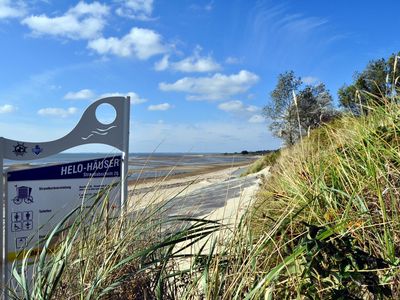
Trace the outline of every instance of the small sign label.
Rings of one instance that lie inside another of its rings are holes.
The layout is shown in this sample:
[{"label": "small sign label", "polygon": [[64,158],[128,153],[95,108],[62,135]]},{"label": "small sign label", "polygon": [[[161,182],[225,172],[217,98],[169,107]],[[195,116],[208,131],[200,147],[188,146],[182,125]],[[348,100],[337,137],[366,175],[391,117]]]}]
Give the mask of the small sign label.
[{"label": "small sign label", "polygon": [[15,244],[16,249],[21,249],[21,250],[26,247],[27,243],[27,237],[18,237],[20,238],[16,238],[15,241],[16,241]]}]

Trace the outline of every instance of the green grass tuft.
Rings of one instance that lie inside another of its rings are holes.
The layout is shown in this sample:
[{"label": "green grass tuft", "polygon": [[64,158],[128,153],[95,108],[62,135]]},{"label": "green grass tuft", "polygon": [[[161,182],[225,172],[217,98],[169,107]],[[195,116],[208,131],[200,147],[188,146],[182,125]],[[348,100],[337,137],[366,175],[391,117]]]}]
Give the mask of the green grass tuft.
[{"label": "green grass tuft", "polygon": [[245,176],[247,175],[256,173],[260,171],[269,166],[273,166],[280,155],[280,150],[274,150],[263,156],[257,160],[251,165],[248,168],[241,176]]},{"label": "green grass tuft", "polygon": [[[400,246],[400,221],[399,217],[400,205],[400,112],[398,104],[391,104],[384,107],[371,108],[371,114],[360,118],[344,117],[315,131],[301,143],[283,152],[269,179],[259,193],[259,198],[254,208],[256,216],[253,220],[252,226],[260,238],[267,234],[275,241],[264,248],[264,255],[276,254],[259,268],[268,271],[300,249],[304,249],[296,260],[285,266],[277,277],[262,289],[273,288],[274,297],[283,298],[310,297],[310,287],[314,288],[311,294],[320,299],[335,299],[340,296],[350,300],[375,296],[399,298],[400,289],[396,283],[399,279]],[[309,227],[324,228],[327,236],[310,236]],[[316,251],[312,257],[319,259],[322,266],[310,260],[311,251]],[[340,255],[333,260],[333,254]],[[308,235],[308,243],[304,242]]]},{"label": "green grass tuft", "polygon": [[[119,218],[109,222],[94,217],[102,214],[94,214],[89,223],[77,220],[51,256],[42,253],[35,264],[36,276],[30,284],[16,269],[15,274],[26,299],[100,298],[105,299],[351,299],[400,299],[400,261],[400,106],[387,100],[387,106],[369,108],[369,115],[358,118],[345,116],[312,132],[298,144],[271,154],[256,162],[249,172],[255,172],[268,165],[274,164],[270,175],[259,191],[256,200],[236,225],[223,230],[219,223],[186,218],[177,220],[163,217],[163,206],[151,205],[124,223]],[[184,251],[197,244],[198,252],[188,254]],[[179,263],[183,260],[189,263],[183,268]],[[32,290],[26,290],[29,283]]]}]

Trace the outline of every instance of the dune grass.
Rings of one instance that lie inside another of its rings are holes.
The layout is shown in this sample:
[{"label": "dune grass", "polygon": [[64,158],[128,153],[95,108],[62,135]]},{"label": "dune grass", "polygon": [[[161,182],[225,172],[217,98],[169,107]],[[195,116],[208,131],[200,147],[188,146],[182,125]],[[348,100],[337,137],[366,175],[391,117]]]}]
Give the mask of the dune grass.
[{"label": "dune grass", "polygon": [[[127,218],[108,219],[104,217],[104,205],[101,201],[84,213],[89,215],[89,222],[77,217],[52,255],[48,255],[49,250],[45,247],[33,266],[35,271],[32,283],[15,271],[24,299],[399,299],[400,255],[400,106],[388,100],[386,106],[369,108],[370,114],[362,117],[345,116],[314,131],[300,143],[281,151],[269,178],[260,189],[256,201],[235,226],[222,229],[220,223],[199,219],[165,217],[163,204],[152,204]],[[184,250],[196,243],[200,251],[188,254]],[[183,268],[180,262],[189,258],[191,263]],[[62,224],[54,232],[63,228]]]},{"label": "dune grass", "polygon": [[278,149],[279,150],[274,150],[264,155],[260,158],[256,160],[253,164],[251,164],[248,168],[241,176],[247,176],[247,175],[256,173],[269,166],[273,166],[280,155],[280,150]]},{"label": "dune grass", "polygon": [[203,274],[205,286],[203,295],[205,299],[400,299],[400,290],[398,286],[400,267],[400,203],[400,106],[389,101],[385,107],[370,107],[368,116],[361,117],[345,116],[315,131],[300,143],[290,148],[283,150],[272,171],[271,176],[260,190],[256,202],[233,230],[232,234],[210,255],[207,274]]},{"label": "dune grass", "polygon": [[11,299],[175,299],[182,289],[181,285],[186,279],[191,269],[183,269],[178,267],[179,262],[192,256],[196,262],[201,260],[201,255],[189,255],[182,252],[194,243],[206,238],[222,226],[217,222],[181,216],[167,217],[165,208],[169,202],[147,203],[147,207],[134,210],[129,214],[121,216],[110,211],[110,201],[108,191],[104,190],[99,193],[96,198],[85,201],[86,206],[79,207],[66,216],[49,235],[42,245],[40,254],[32,257],[32,249],[22,254],[22,259],[14,263],[12,273],[14,282],[7,287]]},{"label": "dune grass", "polygon": [[[400,177],[400,113],[399,106],[388,102],[385,107],[370,108],[370,115],[359,118],[344,117],[313,132],[310,137],[301,143],[283,151],[275,166],[271,177],[259,193],[259,199],[253,208],[252,229],[258,240],[269,239],[263,247],[262,254],[266,259],[260,263],[258,270],[266,273],[259,282],[258,291],[263,294],[270,293],[276,299],[306,297],[313,299],[372,299],[376,297],[399,298],[399,289],[396,284],[399,279],[400,232],[399,205]],[[272,271],[278,271],[273,278],[269,277]]]}]

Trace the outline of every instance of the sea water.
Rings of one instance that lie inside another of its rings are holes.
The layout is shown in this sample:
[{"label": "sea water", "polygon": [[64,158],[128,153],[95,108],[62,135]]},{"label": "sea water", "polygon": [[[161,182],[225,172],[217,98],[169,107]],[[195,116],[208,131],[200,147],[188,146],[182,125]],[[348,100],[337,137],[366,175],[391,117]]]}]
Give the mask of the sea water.
[{"label": "sea water", "polygon": [[[160,177],[189,173],[202,166],[209,166],[242,162],[252,162],[255,158],[251,155],[230,154],[208,153],[129,153],[129,169],[130,173],[129,180],[133,180]],[[32,161],[18,161],[4,160],[4,167],[6,169],[13,165],[18,165],[22,168],[27,168],[37,166],[75,162],[105,157],[109,156],[120,155],[120,153],[60,153],[55,155],[48,157]]]}]

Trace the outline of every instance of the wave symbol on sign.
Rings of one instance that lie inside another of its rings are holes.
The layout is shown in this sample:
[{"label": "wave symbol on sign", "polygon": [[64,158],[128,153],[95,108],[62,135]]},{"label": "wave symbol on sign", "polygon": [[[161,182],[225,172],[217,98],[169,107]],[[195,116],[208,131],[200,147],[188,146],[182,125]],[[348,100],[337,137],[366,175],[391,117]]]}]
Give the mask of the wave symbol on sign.
[{"label": "wave symbol on sign", "polygon": [[104,136],[108,134],[110,130],[117,127],[118,126],[111,126],[105,129],[98,128],[95,130],[91,131],[91,133],[86,137],[81,137],[82,140],[87,140],[96,134],[97,135],[99,135]]}]

